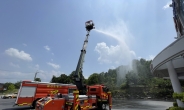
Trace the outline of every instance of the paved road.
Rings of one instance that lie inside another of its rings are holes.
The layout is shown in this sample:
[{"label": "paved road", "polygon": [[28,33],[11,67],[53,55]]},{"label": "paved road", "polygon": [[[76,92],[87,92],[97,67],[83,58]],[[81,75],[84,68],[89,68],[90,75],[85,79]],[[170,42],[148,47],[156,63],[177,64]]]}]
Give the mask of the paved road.
[{"label": "paved road", "polygon": [[[113,105],[112,110],[164,110],[170,107],[171,107],[173,102],[162,101],[146,100],[115,100],[117,101],[113,101]],[[15,101],[15,99],[0,99],[0,110],[34,110],[34,109],[28,106],[27,107],[23,106],[25,107],[16,107],[18,106],[13,107],[13,105]]]},{"label": "paved road", "polygon": [[15,100],[16,99],[0,99],[0,110],[34,110],[30,108],[32,107],[26,106],[28,107],[19,107],[17,106],[13,107]]}]

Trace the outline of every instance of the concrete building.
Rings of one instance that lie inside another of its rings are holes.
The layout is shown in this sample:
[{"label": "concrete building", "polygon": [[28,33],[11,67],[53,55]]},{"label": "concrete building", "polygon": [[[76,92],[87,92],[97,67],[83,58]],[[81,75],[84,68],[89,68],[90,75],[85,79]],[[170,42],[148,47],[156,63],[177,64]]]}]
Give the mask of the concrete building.
[{"label": "concrete building", "polygon": [[[175,37],[176,40],[174,41],[159,53],[153,60],[150,66],[151,70],[154,75],[158,77],[170,79],[173,87],[174,92],[179,93],[183,92],[182,91],[179,79],[184,79],[184,27],[184,0],[172,0],[172,4],[170,5],[173,9],[173,16],[177,37]],[[179,100],[177,100],[178,106],[180,107],[184,107],[184,103]]]}]

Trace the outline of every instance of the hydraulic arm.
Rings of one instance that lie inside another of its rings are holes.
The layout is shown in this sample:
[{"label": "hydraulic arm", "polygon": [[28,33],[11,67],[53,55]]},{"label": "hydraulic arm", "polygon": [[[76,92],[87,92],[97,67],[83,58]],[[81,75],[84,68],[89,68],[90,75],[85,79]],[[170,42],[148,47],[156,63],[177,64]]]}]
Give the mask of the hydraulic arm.
[{"label": "hydraulic arm", "polygon": [[84,60],[85,55],[86,53],[86,49],[87,47],[89,34],[91,30],[95,28],[94,25],[93,21],[91,19],[89,22],[88,20],[85,24],[85,27],[87,32],[86,37],[84,41],[84,42],[81,52],[78,62],[74,76],[74,80],[77,87],[79,91],[79,93],[80,95],[85,94],[86,94],[86,87],[83,83],[82,71]]}]

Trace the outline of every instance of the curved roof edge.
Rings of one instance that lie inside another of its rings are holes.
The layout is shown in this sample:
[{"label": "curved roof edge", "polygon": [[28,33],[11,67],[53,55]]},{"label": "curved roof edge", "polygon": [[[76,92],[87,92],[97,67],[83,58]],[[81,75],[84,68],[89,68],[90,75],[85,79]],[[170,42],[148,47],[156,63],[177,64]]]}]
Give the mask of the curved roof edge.
[{"label": "curved roof edge", "polygon": [[174,59],[175,58],[179,56],[184,56],[184,37],[181,37],[175,41],[168,46],[164,49],[153,59],[151,64],[150,67],[152,73],[155,74],[155,72],[159,67],[163,65],[169,61]]}]

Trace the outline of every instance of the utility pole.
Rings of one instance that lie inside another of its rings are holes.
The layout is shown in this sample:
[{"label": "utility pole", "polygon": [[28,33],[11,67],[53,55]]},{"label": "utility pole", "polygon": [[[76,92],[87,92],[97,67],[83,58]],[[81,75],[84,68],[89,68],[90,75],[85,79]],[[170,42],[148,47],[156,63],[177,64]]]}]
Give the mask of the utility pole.
[{"label": "utility pole", "polygon": [[38,70],[35,74],[34,81],[35,81],[37,73],[39,73]]}]

